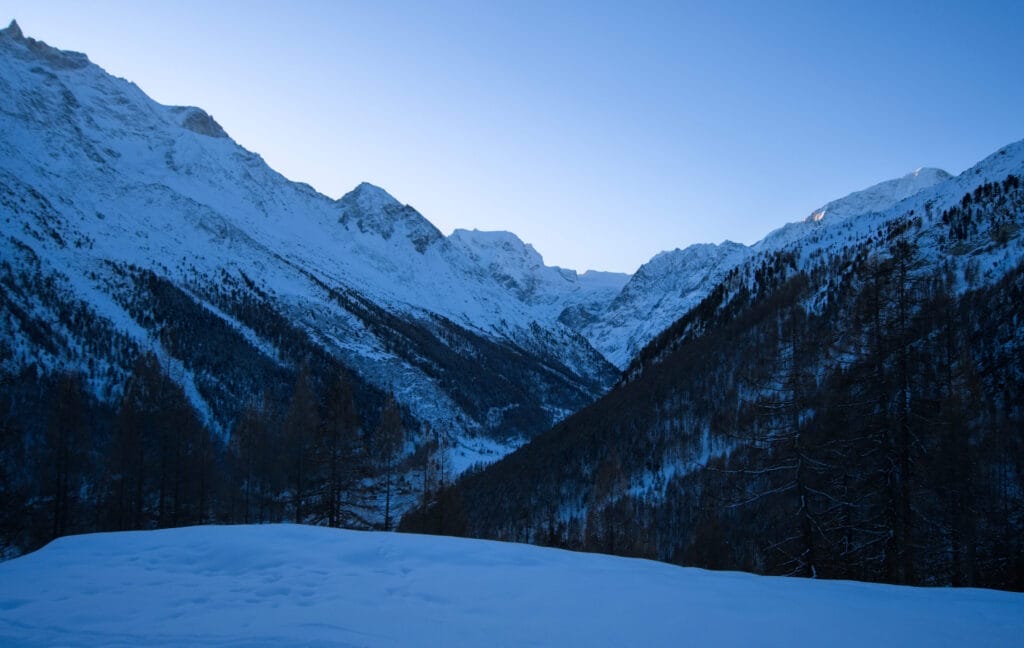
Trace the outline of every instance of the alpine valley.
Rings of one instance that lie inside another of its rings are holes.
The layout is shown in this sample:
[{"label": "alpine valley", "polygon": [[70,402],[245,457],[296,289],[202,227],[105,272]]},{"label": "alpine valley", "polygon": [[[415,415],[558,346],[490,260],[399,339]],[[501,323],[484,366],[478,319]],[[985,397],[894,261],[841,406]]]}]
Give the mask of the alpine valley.
[{"label": "alpine valley", "polygon": [[0,34],[0,552],[10,557],[76,532],[278,520],[361,528],[404,528],[628,554],[699,566],[899,582],[1024,587],[1024,323],[1021,319],[1024,200],[1024,143],[1011,144],[958,176],[926,168],[835,200],[753,244],[696,245],[658,254],[632,276],[545,266],[540,253],[511,233],[458,230],[446,237],[419,212],[366,182],[336,200],[276,173],[200,108],[162,105],[79,55],[25,36],[14,22]]},{"label": "alpine valley", "polygon": [[[928,168],[835,201],[747,248],[729,243],[661,254],[639,271],[596,323],[588,325],[595,345],[618,363],[631,357],[622,378],[606,395],[484,471],[467,476],[434,503],[405,517],[403,528],[637,556],[690,565],[764,573],[918,584],[1024,588],[1024,264],[1024,188],[1024,141],[1003,148],[956,177]],[[648,321],[630,321],[626,316],[630,302],[651,315]],[[636,355],[608,344],[610,329],[629,350],[646,343]],[[656,287],[668,287],[677,310],[666,306]]]}]

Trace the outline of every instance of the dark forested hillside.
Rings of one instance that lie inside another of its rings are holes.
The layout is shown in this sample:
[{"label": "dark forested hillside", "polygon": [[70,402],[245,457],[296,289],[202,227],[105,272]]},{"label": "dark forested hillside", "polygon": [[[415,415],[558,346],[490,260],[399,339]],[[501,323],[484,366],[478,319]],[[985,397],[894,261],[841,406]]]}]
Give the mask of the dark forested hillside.
[{"label": "dark forested hillside", "polygon": [[[1024,588],[1024,270],[1020,228],[1024,215],[1024,193],[1013,176],[980,185],[955,207],[918,213],[911,209],[885,221],[856,243],[810,250],[798,245],[764,255],[733,271],[701,304],[662,334],[635,359],[622,382],[603,398],[482,473],[467,476],[426,509],[406,516],[401,528],[546,544],[643,557],[712,568],[900,583]],[[1008,267],[992,259],[1018,259]]]},{"label": "dark forested hillside", "polygon": [[205,427],[186,395],[155,355],[140,356],[114,405],[96,397],[84,374],[40,374],[33,367],[19,376],[4,376],[0,406],[0,545],[7,556],[38,547],[61,535],[94,531],[161,528],[191,524],[293,520],[333,525],[370,526],[382,473],[376,429],[384,397],[343,375],[327,386],[304,364],[298,374],[289,374],[283,394],[269,389],[246,405],[230,433],[230,444]]}]

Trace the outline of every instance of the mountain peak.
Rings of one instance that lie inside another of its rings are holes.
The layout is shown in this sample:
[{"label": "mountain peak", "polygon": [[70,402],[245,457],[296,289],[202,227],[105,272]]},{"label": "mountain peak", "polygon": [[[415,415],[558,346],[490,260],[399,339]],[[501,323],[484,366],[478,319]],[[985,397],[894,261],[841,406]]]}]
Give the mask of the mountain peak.
[{"label": "mountain peak", "polygon": [[8,27],[0,31],[1,34],[17,40],[23,40],[24,36],[22,31],[16,20],[12,20]]},{"label": "mountain peak", "polygon": [[456,228],[450,237],[464,242],[477,244],[477,246],[500,247],[507,249],[519,249],[524,248],[533,249],[532,245],[524,242],[514,233],[503,230],[480,230],[475,228],[471,230],[460,228]]},{"label": "mountain peak", "polygon": [[384,189],[368,182],[362,181],[356,187],[344,195],[338,202],[344,204],[355,204],[364,210],[378,210],[386,206],[402,207],[400,203]]},{"label": "mountain peak", "polygon": [[931,167],[921,167],[904,177],[911,178],[916,178],[922,180],[935,180],[936,182],[946,180],[952,178],[953,176],[944,170],[939,168]]},{"label": "mountain peak", "polygon": [[15,55],[22,59],[25,55],[40,59],[51,68],[60,69],[80,69],[89,65],[89,60],[86,55],[78,52],[66,51],[49,46],[45,42],[24,36],[22,31],[16,20],[12,20],[8,26],[0,31],[0,39],[18,44],[20,47],[14,48],[20,52]]},{"label": "mountain peak", "polygon": [[353,223],[362,233],[373,232],[388,240],[394,233],[397,225],[405,229],[407,238],[412,241],[419,252],[424,252],[427,246],[444,237],[433,225],[411,206],[403,205],[385,190],[368,182],[362,182],[336,202],[341,208],[340,221],[347,227]]}]

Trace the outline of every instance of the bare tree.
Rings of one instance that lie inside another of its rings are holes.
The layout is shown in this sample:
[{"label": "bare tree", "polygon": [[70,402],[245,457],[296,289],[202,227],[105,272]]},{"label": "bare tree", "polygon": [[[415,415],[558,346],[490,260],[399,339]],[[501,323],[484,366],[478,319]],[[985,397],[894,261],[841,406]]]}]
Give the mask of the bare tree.
[{"label": "bare tree", "polygon": [[320,517],[326,518],[328,526],[335,527],[341,526],[341,502],[343,495],[351,488],[356,476],[356,453],[360,422],[351,384],[344,374],[339,374],[327,393],[324,420],[318,429],[314,450],[320,493]]},{"label": "bare tree", "polygon": [[393,394],[389,394],[376,432],[376,443],[377,457],[384,471],[385,479],[385,509],[384,530],[391,530],[391,508],[392,478],[396,461],[400,454],[405,440],[405,434],[399,409]]}]

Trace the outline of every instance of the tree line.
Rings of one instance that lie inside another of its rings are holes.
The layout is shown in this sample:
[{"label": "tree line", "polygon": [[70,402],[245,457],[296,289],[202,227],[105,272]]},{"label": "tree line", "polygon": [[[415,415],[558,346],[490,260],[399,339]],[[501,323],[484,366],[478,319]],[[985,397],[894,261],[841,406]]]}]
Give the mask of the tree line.
[{"label": "tree line", "polygon": [[85,374],[67,373],[44,374],[32,367],[0,379],[0,556],[12,557],[64,535],[87,532],[150,529],[212,523],[224,524],[292,521],[336,527],[394,528],[396,510],[431,497],[444,473],[444,438],[418,426],[390,394],[380,409],[369,409],[357,399],[351,378],[342,370],[326,380],[303,363],[296,369],[291,394],[280,400],[268,392],[246,404],[225,437],[208,426],[181,385],[188,383],[174,374],[174,363],[152,354],[139,355],[116,403],[105,402],[96,396]]}]

